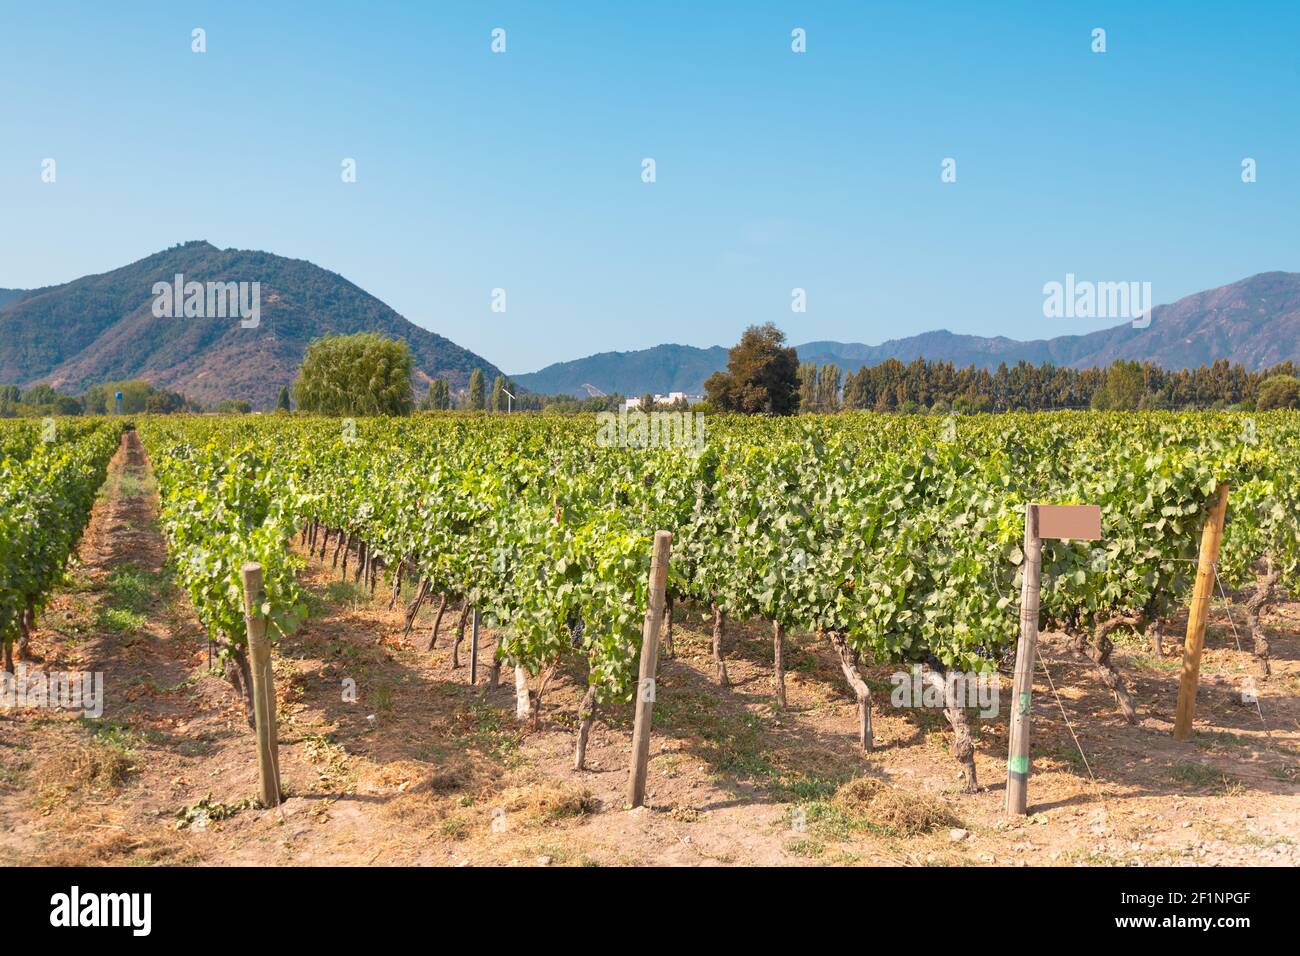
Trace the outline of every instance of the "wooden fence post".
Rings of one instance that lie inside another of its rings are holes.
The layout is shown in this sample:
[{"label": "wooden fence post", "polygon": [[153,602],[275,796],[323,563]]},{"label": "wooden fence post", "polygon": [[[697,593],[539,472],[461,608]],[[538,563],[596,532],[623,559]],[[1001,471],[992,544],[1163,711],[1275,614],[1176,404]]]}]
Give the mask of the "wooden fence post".
[{"label": "wooden fence post", "polygon": [[471,685],[476,684],[476,678],[478,661],[480,611],[475,607],[472,613],[471,636],[471,660],[470,664],[471,678]]},{"label": "wooden fence post", "polygon": [[516,718],[521,721],[526,720],[530,715],[530,698],[527,684],[528,676],[524,667],[517,663],[514,665],[515,679],[516,707]]},{"label": "wooden fence post", "polygon": [[648,604],[644,624],[639,676],[636,698],[632,748],[632,764],[628,787],[628,803],[631,808],[643,806],[648,763],[659,639],[665,600],[665,590],[672,536],[668,531],[656,531],[649,580]]},{"label": "wooden fence post", "polygon": [[1025,517],[1024,558],[1019,622],[1020,626],[1013,685],[1013,704],[1011,716],[1006,794],[1006,812],[1009,817],[1024,815],[1027,809],[1027,787],[1029,774],[1030,730],[1030,713],[1038,627],[1042,553],[1042,541],[1039,535],[1039,516],[1037,504],[1027,503]]},{"label": "wooden fence post", "polygon": [[261,803],[266,807],[280,806],[281,800],[276,719],[276,704],[269,642],[266,636],[267,620],[260,609],[265,600],[261,565],[249,561],[242,568],[246,630],[248,639],[258,756]]},{"label": "wooden fence post", "polygon": [[1189,611],[1176,712],[1174,734],[1175,740],[1186,741],[1191,734],[1204,638],[1226,512],[1229,488],[1226,483],[1220,483],[1203,529],[1198,566],[1191,606]]}]

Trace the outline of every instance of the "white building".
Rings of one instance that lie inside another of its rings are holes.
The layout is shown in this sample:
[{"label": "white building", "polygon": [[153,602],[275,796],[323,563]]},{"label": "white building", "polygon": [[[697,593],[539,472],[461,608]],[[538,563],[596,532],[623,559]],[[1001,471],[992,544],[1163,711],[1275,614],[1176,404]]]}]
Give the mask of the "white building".
[{"label": "white building", "polygon": [[[698,396],[690,396],[683,392],[675,391],[666,395],[658,394],[653,395],[654,405],[670,406],[680,401],[684,401],[688,403],[699,400]],[[626,400],[625,408],[630,409],[639,409],[642,405],[642,397],[631,397]]]}]

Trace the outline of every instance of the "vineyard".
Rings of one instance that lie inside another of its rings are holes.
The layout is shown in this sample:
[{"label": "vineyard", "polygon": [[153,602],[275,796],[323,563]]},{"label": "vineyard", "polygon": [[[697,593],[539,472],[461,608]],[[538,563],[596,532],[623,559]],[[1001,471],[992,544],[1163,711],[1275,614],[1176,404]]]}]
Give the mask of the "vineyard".
[{"label": "vineyard", "polygon": [[0,641],[3,645],[5,671],[12,673],[14,645],[24,651],[38,614],[54,587],[61,583],[67,562],[88,520],[94,496],[104,480],[109,460],[117,449],[120,428],[107,423],[47,422],[7,423],[0,431]]},{"label": "vineyard", "polygon": [[[290,538],[299,532],[310,551],[348,568],[373,590],[382,577],[398,588],[404,575],[420,581],[410,620],[422,601],[437,599],[439,620],[447,606],[475,607],[501,636],[492,667],[513,666],[523,708],[537,722],[547,684],[568,658],[579,658],[590,676],[580,716],[588,726],[597,706],[630,700],[635,681],[651,539],[657,528],[674,534],[664,639],[671,655],[673,607],[687,600],[711,613],[717,682],[728,686],[724,644],[728,621],[762,619],[773,628],[776,699],[784,699],[781,644],[788,630],[813,631],[831,644],[860,706],[860,744],[872,747],[872,702],[860,663],[925,664],[929,674],[995,669],[1015,643],[1024,502],[1090,502],[1102,507],[1102,542],[1047,542],[1043,557],[1042,625],[1065,632],[1093,662],[1127,720],[1136,719],[1131,695],[1110,659],[1115,628],[1157,631],[1188,598],[1205,510],[1220,481],[1234,489],[1219,576],[1232,587],[1261,581],[1250,605],[1257,654],[1266,662],[1268,647],[1257,620],[1278,589],[1300,591],[1300,417],[1285,412],[1261,415],[1017,415],[938,420],[912,417],[718,421],[700,449],[601,447],[589,419],[264,420],[153,420],[140,427],[160,478],[164,526],[181,579],[204,624],[247,684],[239,567],[250,558],[265,568],[267,613],[282,632],[304,613]],[[948,709],[969,790],[977,786],[965,711]]]},{"label": "vineyard", "polygon": [[[1017,640],[1026,502],[1096,504],[1102,509],[1100,541],[1043,541],[1040,627],[1063,636],[1107,698],[1106,715],[1134,725],[1143,701],[1113,655],[1117,643],[1180,641],[1177,618],[1189,605],[1202,529],[1221,482],[1231,488],[1215,587],[1245,606],[1237,621],[1260,674],[1270,671],[1269,609],[1300,594],[1300,414],[1037,414],[955,417],[849,415],[770,419],[709,418],[706,440],[683,447],[610,444],[591,417],[430,415],[406,419],[142,417],[133,424],[157,485],[158,517],[170,574],[254,725],[253,687],[242,571],[250,560],[262,568],[261,613],[273,640],[290,641],[321,611],[317,579],[333,579],[398,616],[401,643],[417,656],[440,652],[456,674],[468,629],[492,634],[481,688],[512,682],[519,727],[565,726],[571,770],[589,769],[587,748],[597,720],[626,735],[626,715],[637,691],[653,538],[660,529],[672,533],[659,667],[704,635],[711,691],[720,702],[752,678],[753,660],[736,657],[738,642],[765,633],[771,670],[761,681],[774,726],[797,707],[788,704],[786,662],[793,653],[806,679],[810,648],[819,648],[856,707],[853,737],[858,752],[878,752],[882,669],[919,673],[939,690],[948,750],[967,794],[1001,782],[976,776],[980,717],[941,695],[946,678],[958,673],[1009,674]],[[7,666],[61,580],[120,436],[120,426],[94,421],[43,436],[39,425],[0,424],[3,574],[0,607]],[[670,722],[678,683],[659,691]]]}]

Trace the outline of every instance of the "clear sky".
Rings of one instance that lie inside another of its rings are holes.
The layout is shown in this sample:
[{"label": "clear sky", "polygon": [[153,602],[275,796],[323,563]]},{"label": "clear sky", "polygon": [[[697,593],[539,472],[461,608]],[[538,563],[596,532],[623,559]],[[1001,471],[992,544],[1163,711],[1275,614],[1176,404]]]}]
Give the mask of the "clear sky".
[{"label": "clear sky", "polygon": [[[1300,2],[856,2],[852,3],[564,2],[23,2],[0,0],[0,287],[31,288],[111,269],[190,238],[306,259],[338,272],[419,323],[518,373],[582,355],[670,342],[731,345],[748,323],[775,320],[795,343],[818,339],[874,343],[932,329],[1033,339],[1117,323],[1043,318],[1043,284],[1074,273],[1082,279],[1150,281],[1157,304],[1266,270],[1300,271]],[[192,28],[206,29],[208,53],[191,53]],[[807,289],[807,312],[791,312],[791,288]],[[1256,159],[1258,182],[1242,183],[1242,158]],[[357,183],[341,182],[343,158],[357,160]],[[957,182],[940,182],[943,158],[956,159]],[[492,289],[506,288],[506,313],[490,311]],[[506,29],[506,53],[491,53],[491,30]],[[57,182],[41,183],[42,159],[56,159]],[[791,52],[793,28],[806,29],[807,53]],[[1107,53],[1091,52],[1093,28],[1105,28]],[[655,159],[657,182],[641,181],[644,157]]]}]

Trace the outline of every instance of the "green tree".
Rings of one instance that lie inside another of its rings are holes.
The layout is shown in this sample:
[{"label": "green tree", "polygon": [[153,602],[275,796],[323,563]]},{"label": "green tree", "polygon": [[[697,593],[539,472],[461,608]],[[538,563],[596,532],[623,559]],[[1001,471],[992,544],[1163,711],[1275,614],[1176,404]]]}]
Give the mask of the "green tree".
[{"label": "green tree", "polygon": [[117,410],[115,397],[118,392],[122,393],[121,413],[126,414],[136,414],[146,411],[149,398],[156,390],[147,380],[124,380],[104,383],[88,389],[83,399],[86,414],[93,415],[115,414]]},{"label": "green tree", "polygon": [[51,404],[56,400],[57,392],[47,384],[39,384],[27,390],[22,397],[22,403],[35,406]]},{"label": "green tree", "polygon": [[184,410],[186,403],[186,398],[182,394],[163,389],[156,390],[147,398],[145,410],[151,414],[173,414]]},{"label": "green tree", "polygon": [[1116,360],[1106,371],[1103,385],[1093,394],[1091,405],[1095,410],[1136,410],[1143,396],[1144,384],[1144,373],[1141,365],[1134,361]]},{"label": "green tree", "polygon": [[490,409],[495,412],[507,411],[507,396],[505,395],[506,383],[505,376],[498,374],[494,381],[491,394]]},{"label": "green tree", "polygon": [[19,411],[20,414],[33,415],[78,415],[82,413],[84,405],[80,399],[57,391],[47,384],[40,384],[33,387],[21,395],[21,404],[27,407]]},{"label": "green tree", "polygon": [[287,412],[291,411],[291,407],[289,390],[287,386],[282,386],[279,392],[276,405],[277,410]]},{"label": "green tree", "polygon": [[799,362],[794,348],[785,346],[785,335],[772,323],[747,328],[738,344],[729,351],[727,371],[714,373],[704,384],[710,404],[721,410],[753,414],[788,415],[798,411],[800,400]]},{"label": "green tree", "polygon": [[813,413],[816,409],[816,390],[818,382],[818,366],[813,362],[800,363],[797,371],[800,399],[799,408],[802,413]]},{"label": "green tree", "polygon": [[[840,407],[840,393],[842,378],[842,371],[832,363],[818,369],[816,389],[816,401],[817,411],[823,413],[833,413],[838,411]],[[802,409],[802,390],[800,406]]]},{"label": "green tree", "polygon": [[359,333],[353,335],[328,337],[317,340],[309,346],[293,388],[293,397],[299,410],[326,415],[407,415],[414,405],[410,378],[414,360],[405,340],[387,338],[375,333]]},{"label": "green tree", "polygon": [[431,381],[429,385],[428,392],[425,402],[425,408],[432,410],[445,410],[450,408],[450,393],[448,381],[439,378]]},{"label": "green tree", "polygon": [[484,410],[486,401],[485,388],[485,377],[481,369],[475,368],[469,378],[466,406],[469,410]]},{"label": "green tree", "polygon": [[1262,411],[1273,409],[1293,409],[1300,408],[1300,378],[1284,375],[1275,375],[1261,383],[1255,409]]}]

